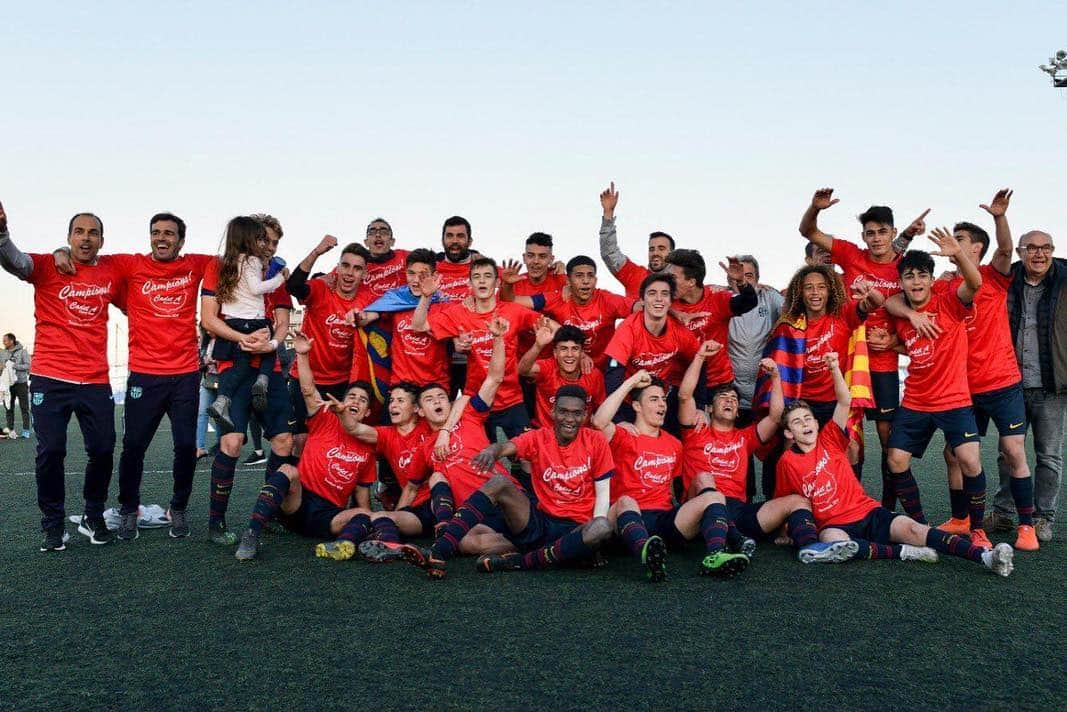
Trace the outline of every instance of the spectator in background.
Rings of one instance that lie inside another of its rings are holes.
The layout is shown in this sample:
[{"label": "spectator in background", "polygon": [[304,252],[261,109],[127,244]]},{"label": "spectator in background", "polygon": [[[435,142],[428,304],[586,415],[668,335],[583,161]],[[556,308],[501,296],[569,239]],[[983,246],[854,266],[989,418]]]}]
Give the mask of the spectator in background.
[{"label": "spectator in background", "polygon": [[9,432],[9,438],[14,439],[18,436],[15,430],[15,405],[17,401],[21,413],[22,425],[21,437],[30,438],[30,423],[28,393],[28,387],[30,363],[30,355],[13,333],[8,333],[3,336],[3,351],[0,351],[0,369],[6,362],[11,362],[15,372],[15,382],[10,385],[11,405],[6,412],[6,427]]},{"label": "spectator in background", "polygon": [[[739,255],[735,258],[741,263],[743,270],[743,281],[753,286],[757,295],[757,306],[743,314],[735,316],[729,321],[728,356],[733,368],[735,384],[740,394],[740,410],[738,414],[736,427],[745,427],[751,423],[751,407],[757,372],[764,347],[771,331],[781,315],[784,298],[777,290],[759,284],[759,262],[751,255]],[[728,286],[735,293],[739,291],[740,285],[732,283]]]}]

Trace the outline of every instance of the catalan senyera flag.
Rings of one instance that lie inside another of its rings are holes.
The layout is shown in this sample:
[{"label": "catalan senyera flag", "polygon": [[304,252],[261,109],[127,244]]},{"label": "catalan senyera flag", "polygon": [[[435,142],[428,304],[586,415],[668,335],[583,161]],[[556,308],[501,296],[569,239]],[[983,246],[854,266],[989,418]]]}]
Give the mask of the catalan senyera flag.
[{"label": "catalan senyera flag", "polygon": [[875,407],[869,363],[869,354],[865,325],[861,324],[852,332],[849,340],[847,370],[844,375],[852,398],[847,430],[852,438],[863,444],[863,421],[864,409]]}]

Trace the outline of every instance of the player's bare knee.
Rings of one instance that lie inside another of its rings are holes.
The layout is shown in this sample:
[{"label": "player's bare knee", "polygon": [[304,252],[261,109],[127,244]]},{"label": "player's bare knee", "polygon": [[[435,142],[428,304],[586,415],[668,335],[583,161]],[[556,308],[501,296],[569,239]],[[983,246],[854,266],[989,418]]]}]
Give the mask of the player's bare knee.
[{"label": "player's bare knee", "polygon": [[804,496],[796,494],[784,496],[784,504],[789,514],[801,510],[811,510],[812,506],[809,500]]},{"label": "player's bare knee", "polygon": [[515,488],[509,478],[500,474],[495,474],[479,489],[487,496],[494,501],[504,494],[507,490]]},{"label": "player's bare knee", "polygon": [[590,546],[598,546],[606,542],[610,537],[612,533],[612,527],[606,517],[596,517],[586,524],[582,533],[583,542]]},{"label": "player's bare knee", "polygon": [[279,466],[277,471],[282,474],[292,483],[299,482],[299,472],[296,467],[287,463]]},{"label": "player's bare knee", "polygon": [[291,433],[279,433],[270,440],[271,450],[279,456],[286,457],[292,453],[293,445],[293,437]]},{"label": "player's bare knee", "polygon": [[903,451],[895,450],[890,450],[887,459],[887,463],[891,471],[895,473],[903,472],[909,468],[911,458],[909,454]]},{"label": "player's bare knee", "polygon": [[631,497],[624,495],[619,497],[615,504],[616,512],[619,513],[626,511],[639,511],[639,508],[635,500]]}]

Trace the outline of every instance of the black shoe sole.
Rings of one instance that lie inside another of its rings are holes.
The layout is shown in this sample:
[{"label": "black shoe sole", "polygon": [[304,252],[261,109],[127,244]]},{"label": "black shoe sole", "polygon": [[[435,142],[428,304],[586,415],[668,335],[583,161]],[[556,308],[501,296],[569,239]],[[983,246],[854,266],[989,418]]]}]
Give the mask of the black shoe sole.
[{"label": "black shoe sole", "polygon": [[645,563],[646,568],[650,582],[655,583],[663,582],[666,578],[666,562],[667,552],[665,544],[658,537],[654,541],[650,541],[646,550]]}]

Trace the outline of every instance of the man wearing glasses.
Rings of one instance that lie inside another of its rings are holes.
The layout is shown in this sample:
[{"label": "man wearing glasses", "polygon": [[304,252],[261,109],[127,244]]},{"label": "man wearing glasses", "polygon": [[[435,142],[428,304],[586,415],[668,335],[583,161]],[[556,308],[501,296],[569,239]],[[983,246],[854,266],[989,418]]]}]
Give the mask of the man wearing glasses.
[{"label": "man wearing glasses", "polygon": [[[1022,374],[1026,416],[1033,431],[1036,465],[1034,476],[1034,529],[1039,541],[1051,541],[1062,471],[1062,446],[1067,398],[1067,261],[1053,257],[1054,243],[1048,232],[1033,230],[1021,235],[1016,252],[1021,260],[1011,266],[1012,283],[1008,291],[1007,307],[1016,359]],[[1001,462],[1000,484],[986,528],[990,530],[1011,530],[1014,509],[1010,489],[1010,473]]]},{"label": "man wearing glasses", "polygon": [[407,250],[394,250],[395,239],[390,224],[382,218],[376,218],[367,226],[365,243],[370,255],[367,263],[364,284],[376,298],[395,288],[405,286],[407,282],[405,273]]}]

